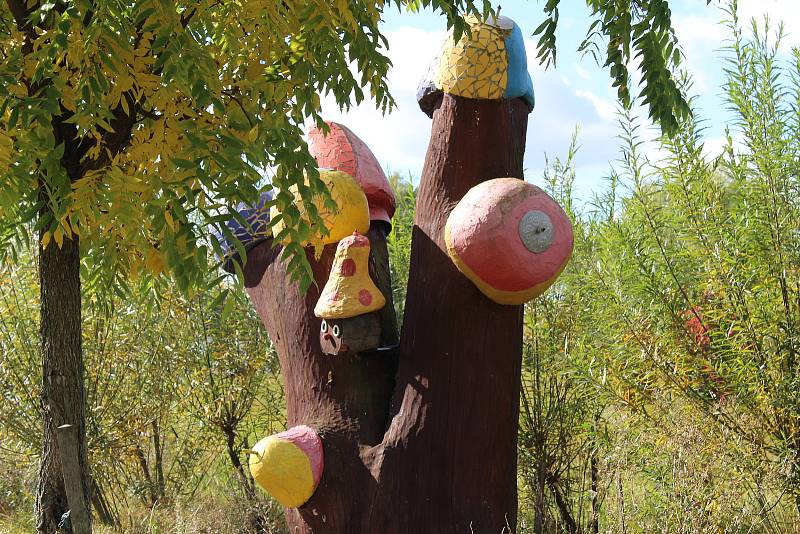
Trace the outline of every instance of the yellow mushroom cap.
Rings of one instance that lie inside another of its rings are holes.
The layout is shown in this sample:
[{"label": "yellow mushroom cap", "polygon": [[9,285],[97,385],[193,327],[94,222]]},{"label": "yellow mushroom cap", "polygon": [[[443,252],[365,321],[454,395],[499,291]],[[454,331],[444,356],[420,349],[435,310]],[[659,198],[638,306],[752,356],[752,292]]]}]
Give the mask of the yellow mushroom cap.
[{"label": "yellow mushroom cap", "polygon": [[[328,230],[328,234],[323,236],[320,228],[313,229],[313,236],[301,243],[304,247],[310,245],[319,246],[335,243],[354,232],[366,233],[369,229],[370,223],[370,217],[367,199],[361,187],[353,177],[343,171],[320,170],[320,178],[329,190],[332,198],[337,205],[337,210],[330,210],[324,206],[324,199],[320,194],[313,199],[313,205]],[[292,186],[289,190],[293,195],[298,209],[302,218],[308,221],[308,212],[296,186]],[[274,224],[272,230],[275,237],[286,227],[282,219]],[[279,214],[277,207],[273,206],[270,212],[270,218],[274,220]],[[284,239],[285,244],[289,239]]]},{"label": "yellow mushroom cap", "polygon": [[314,311],[316,316],[325,319],[343,319],[361,315],[381,309],[386,304],[386,299],[375,285],[369,274],[368,264],[370,249],[370,243],[368,238],[357,233],[353,234],[339,242],[329,278],[321,294]]},{"label": "yellow mushroom cap", "polygon": [[281,433],[269,436],[259,441],[252,449],[249,460],[249,469],[255,481],[284,507],[293,508],[301,506],[310,499],[319,484],[324,466],[322,442],[314,430],[304,425],[300,425]]}]

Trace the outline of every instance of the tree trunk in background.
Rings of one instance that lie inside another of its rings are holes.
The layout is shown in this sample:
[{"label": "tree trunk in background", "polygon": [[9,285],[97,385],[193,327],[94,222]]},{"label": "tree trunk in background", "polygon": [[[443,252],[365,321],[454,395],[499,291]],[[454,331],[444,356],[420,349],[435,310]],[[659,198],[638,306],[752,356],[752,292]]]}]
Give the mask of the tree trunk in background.
[{"label": "tree trunk in background", "polygon": [[[312,312],[332,264],[335,245],[328,245],[318,261],[309,256],[316,284],[304,295],[287,278],[276,248],[268,241],[250,252],[245,272],[247,289],[267,328],[283,367],[289,426],[306,424],[318,430],[324,444],[325,466],[320,486],[306,505],[285,512],[292,533],[488,533],[513,532],[517,526],[516,451],[522,340],[522,307],[494,304],[457,270],[446,253],[442,231],[450,211],[470,188],[487,179],[510,176],[521,178],[528,109],[523,100],[475,100],[445,95],[434,115],[431,138],[419,190],[402,339],[399,349],[340,356],[322,355],[318,339],[320,322]],[[371,274],[388,301],[384,311],[384,345],[393,345],[393,317],[385,238],[382,228],[374,223],[368,235],[372,243]]]},{"label": "tree trunk in background", "polygon": [[[43,450],[39,474],[37,502],[37,530],[41,533],[52,534],[57,528],[63,514],[73,505],[71,515],[73,530],[76,534],[91,533],[91,519],[88,507],[90,499],[85,423],[85,398],[81,333],[80,260],[78,238],[64,240],[61,249],[52,240],[43,251],[40,247],[39,265],[41,300],[41,315],[40,334],[43,376],[41,400],[43,423]],[[65,439],[60,444],[58,428],[64,425],[72,425],[72,439]],[[70,495],[75,503],[68,502],[64,474],[71,474],[69,484],[78,491]],[[71,476],[77,476],[80,480],[74,481]]]}]

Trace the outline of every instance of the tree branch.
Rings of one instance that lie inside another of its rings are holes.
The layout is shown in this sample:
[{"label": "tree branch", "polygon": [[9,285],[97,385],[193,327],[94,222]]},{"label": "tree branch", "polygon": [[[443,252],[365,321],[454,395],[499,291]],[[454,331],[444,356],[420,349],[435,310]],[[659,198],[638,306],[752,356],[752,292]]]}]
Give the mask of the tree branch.
[{"label": "tree branch", "polygon": [[22,32],[26,35],[26,46],[32,47],[32,44],[36,37],[33,26],[30,22],[29,18],[33,11],[38,8],[38,3],[29,9],[26,5],[24,1],[18,0],[6,0],[10,11],[16,23],[18,30]]}]

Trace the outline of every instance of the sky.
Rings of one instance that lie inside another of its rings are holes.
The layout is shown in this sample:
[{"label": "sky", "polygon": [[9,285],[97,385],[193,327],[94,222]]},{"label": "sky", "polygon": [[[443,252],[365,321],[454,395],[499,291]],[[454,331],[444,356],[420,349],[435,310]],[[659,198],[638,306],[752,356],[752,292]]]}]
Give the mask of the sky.
[{"label": "sky", "polygon": [[[586,200],[603,188],[611,166],[619,156],[616,95],[607,70],[598,65],[591,56],[582,56],[576,51],[591,22],[591,13],[582,0],[562,1],[557,32],[557,65],[546,69],[536,61],[536,39],[530,35],[544,19],[543,0],[495,0],[494,5],[519,25],[525,35],[529,71],[533,79],[537,105],[529,118],[524,168],[526,180],[541,183],[546,158],[565,157],[574,129],[579,127],[575,190],[577,198]],[[395,8],[384,13],[382,29],[389,42],[388,54],[393,65],[388,77],[389,87],[397,105],[390,114],[384,115],[369,100],[347,111],[340,111],[333,101],[323,99],[323,116],[347,126],[366,142],[387,172],[398,172],[417,181],[422,169],[432,121],[418,108],[415,95],[417,86],[445,36],[445,20],[442,14],[430,12],[413,13],[401,12]],[[709,6],[705,0],[671,0],[670,7],[679,43],[685,55],[684,66],[693,77],[698,115],[705,127],[706,151],[711,155],[718,153],[723,144],[724,126],[731,119],[723,98],[725,43],[731,34],[721,22],[728,17],[720,6],[728,0],[713,0]],[[781,49],[787,56],[792,46],[800,46],[800,0],[739,0],[739,16],[743,21],[768,15],[774,23],[783,21],[786,35]],[[657,131],[646,123],[641,131],[646,140],[655,138]],[[648,155],[657,159],[658,147],[652,142],[648,148]]]}]

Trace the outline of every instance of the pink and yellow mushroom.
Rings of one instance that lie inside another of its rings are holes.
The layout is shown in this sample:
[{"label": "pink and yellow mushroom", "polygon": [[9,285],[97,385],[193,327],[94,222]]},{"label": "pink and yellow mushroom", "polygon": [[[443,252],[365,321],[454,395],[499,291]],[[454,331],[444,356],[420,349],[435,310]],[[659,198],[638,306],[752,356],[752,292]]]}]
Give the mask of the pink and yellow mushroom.
[{"label": "pink and yellow mushroom", "polygon": [[500,304],[519,305],[540,295],[557,279],[569,260],[573,247],[573,235],[571,223],[562,208],[540,188],[516,178],[499,178],[480,183],[469,190],[452,211],[445,226],[445,240],[448,254],[458,269],[468,278],[490,299]]},{"label": "pink and yellow mushroom", "polygon": [[380,343],[380,320],[376,312],[385,306],[387,300],[371,279],[368,266],[370,250],[370,240],[357,232],[339,242],[329,278],[322,291],[314,310],[315,315],[322,319],[320,334],[320,345],[323,352],[332,355],[348,352],[360,352],[377,348]]},{"label": "pink and yellow mushroom", "polygon": [[249,467],[251,474],[260,487],[286,508],[298,508],[310,499],[320,482],[324,467],[323,445],[319,436],[311,427],[300,425],[280,433],[266,437],[258,442],[250,452]]}]

